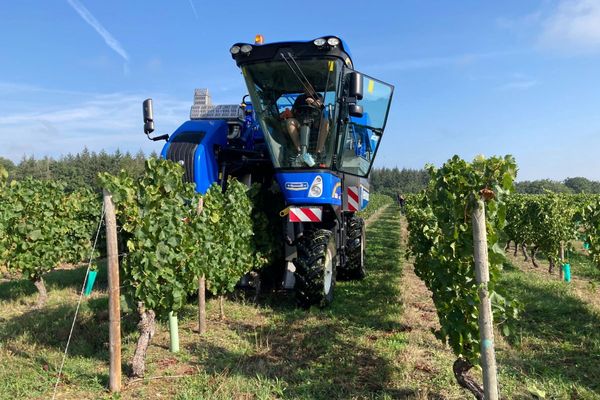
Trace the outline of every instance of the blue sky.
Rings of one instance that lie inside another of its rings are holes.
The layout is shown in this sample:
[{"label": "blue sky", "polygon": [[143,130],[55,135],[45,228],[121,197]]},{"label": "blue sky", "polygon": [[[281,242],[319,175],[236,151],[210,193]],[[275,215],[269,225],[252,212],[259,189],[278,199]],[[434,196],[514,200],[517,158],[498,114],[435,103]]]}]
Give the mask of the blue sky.
[{"label": "blue sky", "polygon": [[329,2],[306,0],[301,2],[261,1],[254,2],[182,0],[160,1],[22,0],[0,2],[0,151],[0,155],[17,161],[24,155],[57,156],[83,149],[160,150],[161,144],[148,142],[142,132],[141,101],[149,96],[154,99],[157,131],[168,134],[188,117],[195,87],[209,87],[215,103],[238,103],[245,91],[241,76],[227,50],[236,41],[252,41],[256,33],[262,33],[267,41],[310,40],[329,33],[341,36],[350,44],[356,69],[395,85],[395,94],[387,129],[375,165],[419,168],[429,161],[439,165],[456,153],[470,160],[476,155],[514,154],[520,167],[519,179],[585,177],[600,179],[600,0],[510,1],[416,1]]}]

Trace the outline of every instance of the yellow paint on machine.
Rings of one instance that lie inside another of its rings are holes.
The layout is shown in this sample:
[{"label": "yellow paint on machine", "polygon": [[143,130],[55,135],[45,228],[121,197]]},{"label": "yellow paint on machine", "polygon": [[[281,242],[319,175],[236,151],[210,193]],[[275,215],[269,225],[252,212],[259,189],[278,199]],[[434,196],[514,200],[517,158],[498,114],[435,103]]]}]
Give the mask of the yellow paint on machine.
[{"label": "yellow paint on machine", "polygon": [[374,80],[370,79],[369,78],[368,87],[368,91],[369,93],[373,93],[374,89],[374,82],[375,84]]}]

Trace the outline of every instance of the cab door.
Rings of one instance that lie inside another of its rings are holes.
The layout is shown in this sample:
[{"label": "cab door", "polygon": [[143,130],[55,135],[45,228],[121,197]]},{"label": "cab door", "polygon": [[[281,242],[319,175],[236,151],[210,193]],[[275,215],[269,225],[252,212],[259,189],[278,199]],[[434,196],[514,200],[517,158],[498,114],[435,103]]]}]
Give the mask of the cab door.
[{"label": "cab door", "polygon": [[[340,137],[337,162],[337,169],[342,172],[363,177],[367,177],[373,164],[387,120],[394,88],[393,86],[364,74],[358,72],[360,81],[361,93],[357,96],[350,98],[353,106],[353,116],[348,111],[348,107],[344,107],[340,124]],[[357,72],[347,68],[344,72],[344,93],[348,95],[351,91],[350,84],[352,75],[356,78]],[[357,115],[356,110],[362,108],[362,115]]]}]

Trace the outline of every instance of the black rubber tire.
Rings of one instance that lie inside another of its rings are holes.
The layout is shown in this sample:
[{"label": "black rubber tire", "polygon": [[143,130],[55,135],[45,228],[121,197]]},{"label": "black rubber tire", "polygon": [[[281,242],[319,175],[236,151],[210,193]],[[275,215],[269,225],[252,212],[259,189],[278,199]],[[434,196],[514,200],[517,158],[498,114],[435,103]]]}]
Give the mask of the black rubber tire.
[{"label": "black rubber tire", "polygon": [[360,280],[365,278],[366,272],[364,259],[366,246],[365,237],[364,220],[354,214],[347,219],[346,226],[347,237],[346,246],[346,264],[340,266],[338,273],[338,280]]},{"label": "black rubber tire", "polygon": [[[294,262],[296,268],[295,275],[296,280],[295,287],[296,298],[300,307],[307,308],[314,305],[322,308],[327,306],[332,302],[336,276],[337,250],[333,233],[330,230],[321,229],[313,231],[305,232],[303,237],[298,240],[297,245],[297,257]],[[327,289],[325,282],[326,272],[326,261],[328,252],[331,263],[331,283]]]}]

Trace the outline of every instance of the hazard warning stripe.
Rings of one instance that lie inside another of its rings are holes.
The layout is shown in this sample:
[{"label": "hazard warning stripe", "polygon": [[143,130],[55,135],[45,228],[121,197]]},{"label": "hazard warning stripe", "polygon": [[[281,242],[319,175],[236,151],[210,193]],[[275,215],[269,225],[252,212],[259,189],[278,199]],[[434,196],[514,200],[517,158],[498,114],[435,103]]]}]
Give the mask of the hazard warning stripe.
[{"label": "hazard warning stripe", "polygon": [[289,207],[289,222],[322,222],[322,207]]},{"label": "hazard warning stripe", "polygon": [[347,188],[347,192],[348,206],[349,211],[358,211],[359,209],[359,200],[358,187],[353,187],[353,186]]}]

